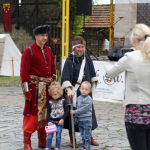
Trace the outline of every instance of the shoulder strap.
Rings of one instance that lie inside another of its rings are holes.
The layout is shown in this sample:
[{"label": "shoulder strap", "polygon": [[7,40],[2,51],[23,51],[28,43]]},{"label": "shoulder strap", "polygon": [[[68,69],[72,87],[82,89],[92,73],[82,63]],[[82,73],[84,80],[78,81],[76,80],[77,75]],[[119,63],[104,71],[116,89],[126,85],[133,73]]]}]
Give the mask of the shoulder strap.
[{"label": "shoulder strap", "polygon": [[[81,65],[79,74],[77,82],[80,83],[82,82],[84,71],[86,61],[86,57],[84,57],[84,58]],[[76,107],[77,91],[80,85],[78,84],[76,84],[72,89],[72,90],[74,93],[73,102],[73,106]]]},{"label": "shoulder strap", "polygon": [[29,47],[31,54],[31,61],[32,63],[33,53],[31,47],[29,45]]},{"label": "shoulder strap", "polygon": [[[32,62],[33,54],[31,47],[29,45],[29,47],[31,54],[31,60]],[[51,48],[49,46],[50,51],[51,53]]]},{"label": "shoulder strap", "polygon": [[51,53],[51,48],[49,46],[50,51]]}]

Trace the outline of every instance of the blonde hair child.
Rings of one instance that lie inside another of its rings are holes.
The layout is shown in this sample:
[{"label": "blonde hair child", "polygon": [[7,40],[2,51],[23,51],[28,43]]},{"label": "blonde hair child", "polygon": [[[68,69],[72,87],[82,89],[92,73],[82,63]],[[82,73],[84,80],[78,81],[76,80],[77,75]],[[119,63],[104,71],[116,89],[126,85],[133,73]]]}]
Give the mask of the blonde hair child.
[{"label": "blonde hair child", "polygon": [[[61,135],[64,124],[64,121],[67,116],[69,112],[68,104],[66,100],[62,97],[62,93],[63,93],[59,82],[52,82],[50,86],[49,87],[48,91],[51,97],[52,97],[48,104],[47,115],[47,121],[49,126],[55,124],[57,127],[58,131],[56,133],[56,141],[55,150],[60,150],[61,140]],[[53,136],[54,133],[50,133],[52,134],[48,134],[47,139],[47,144],[45,150],[50,150],[51,148],[51,147]]]},{"label": "blonde hair child", "polygon": [[61,86],[59,82],[54,82],[56,81],[52,82],[50,86],[49,87],[48,91],[50,96],[52,96],[52,93],[55,92],[56,92],[62,96],[63,94],[63,92]]}]

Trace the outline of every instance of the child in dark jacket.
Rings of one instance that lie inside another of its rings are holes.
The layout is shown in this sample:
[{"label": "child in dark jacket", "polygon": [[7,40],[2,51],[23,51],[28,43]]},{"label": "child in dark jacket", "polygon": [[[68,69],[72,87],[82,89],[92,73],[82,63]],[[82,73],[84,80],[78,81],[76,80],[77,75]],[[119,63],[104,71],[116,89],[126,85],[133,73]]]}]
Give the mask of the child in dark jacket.
[{"label": "child in dark jacket", "polygon": [[[66,100],[62,97],[62,93],[63,93],[60,85],[59,82],[52,82],[49,88],[49,93],[52,98],[49,102],[48,105],[47,115],[47,119],[48,125],[53,125],[54,123],[57,127],[58,131],[56,133],[56,139],[55,150],[60,150],[61,140],[61,135],[64,124],[64,121],[67,116],[69,112],[69,108],[67,104],[68,104]],[[51,150],[52,139],[54,134],[55,133],[50,133],[52,134],[48,134],[47,139],[47,144],[45,150]]]},{"label": "child in dark jacket", "polygon": [[70,110],[70,114],[75,114],[75,122],[79,123],[78,124],[79,129],[82,139],[82,148],[79,150],[90,150],[91,137],[92,121],[92,102],[93,104],[92,98],[88,95],[91,91],[91,84],[87,81],[85,81],[81,84],[80,89],[81,94],[77,99],[77,109],[75,110]]}]

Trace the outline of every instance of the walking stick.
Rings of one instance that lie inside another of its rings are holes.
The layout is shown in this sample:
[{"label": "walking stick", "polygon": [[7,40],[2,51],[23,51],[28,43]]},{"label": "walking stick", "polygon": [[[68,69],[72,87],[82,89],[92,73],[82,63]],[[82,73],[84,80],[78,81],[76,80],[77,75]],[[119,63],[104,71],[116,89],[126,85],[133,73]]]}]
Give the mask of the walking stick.
[{"label": "walking stick", "polygon": [[[73,149],[75,150],[75,136],[74,132],[75,134],[74,125],[74,115],[72,113],[71,118],[72,130],[73,144]],[[73,110],[73,100],[71,98],[71,103],[67,105],[70,105],[70,110]]]},{"label": "walking stick", "polygon": [[[72,127],[72,132],[73,142],[73,146],[74,150],[75,150],[75,137],[74,124],[74,115],[72,113],[71,117]],[[71,110],[73,110],[73,104],[69,105],[71,106]]]}]

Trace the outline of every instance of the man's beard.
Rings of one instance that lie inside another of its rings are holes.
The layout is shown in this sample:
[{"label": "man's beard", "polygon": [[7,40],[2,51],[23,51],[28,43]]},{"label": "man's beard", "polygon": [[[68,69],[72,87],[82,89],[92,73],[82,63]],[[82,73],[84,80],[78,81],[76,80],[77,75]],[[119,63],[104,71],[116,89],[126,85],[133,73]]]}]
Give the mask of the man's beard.
[{"label": "man's beard", "polygon": [[80,56],[81,56],[85,53],[84,52],[82,53],[76,53]]},{"label": "man's beard", "polygon": [[76,53],[80,56],[82,56],[84,54],[82,53]]}]

